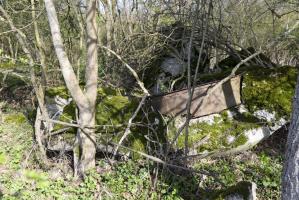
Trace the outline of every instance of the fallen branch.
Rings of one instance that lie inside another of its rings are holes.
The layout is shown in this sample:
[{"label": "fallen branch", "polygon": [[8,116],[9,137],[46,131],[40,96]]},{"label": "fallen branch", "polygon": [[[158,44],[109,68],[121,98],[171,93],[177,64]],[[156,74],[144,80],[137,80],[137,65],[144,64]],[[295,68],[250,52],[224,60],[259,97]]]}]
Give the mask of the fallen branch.
[{"label": "fallen branch", "polygon": [[[164,165],[167,166],[183,170],[195,173],[202,174],[206,175],[211,176],[217,180],[222,184],[224,184],[223,183],[219,181],[215,174],[207,171],[200,170],[196,170],[185,167],[172,164],[162,160],[161,159],[154,156],[149,155],[145,153],[132,149],[128,147],[122,146],[124,145],[119,145],[122,148],[138,154],[148,159],[153,161]],[[119,144],[117,144],[110,142],[108,142],[112,145],[117,145]]]},{"label": "fallen branch", "polygon": [[82,127],[78,124],[65,122],[57,120],[49,119],[45,119],[41,117],[39,119],[40,121],[44,121],[48,122],[62,125],[72,127],[84,129],[83,128],[95,129],[97,127],[121,127],[125,125],[125,124],[109,125],[96,125],[93,127],[86,126]]}]

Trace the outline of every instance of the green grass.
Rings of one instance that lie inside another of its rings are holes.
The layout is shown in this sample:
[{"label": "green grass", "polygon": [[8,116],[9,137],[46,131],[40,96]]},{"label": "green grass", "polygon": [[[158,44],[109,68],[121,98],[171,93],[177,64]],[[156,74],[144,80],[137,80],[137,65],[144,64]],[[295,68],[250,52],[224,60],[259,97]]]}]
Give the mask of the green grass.
[{"label": "green grass", "polygon": [[[206,160],[196,162],[193,166],[196,169],[204,169],[208,171],[212,171],[219,175],[219,179],[224,183],[224,187],[219,184],[216,180],[209,176],[203,179],[202,176],[185,172],[170,171],[166,170],[162,172],[160,167],[158,178],[154,189],[153,184],[153,169],[154,163],[149,163],[141,160],[137,161],[129,161],[116,164],[113,169],[103,160],[98,162],[97,169],[90,172],[88,174],[83,182],[79,182],[72,177],[71,171],[63,176],[54,178],[50,170],[53,168],[46,168],[37,160],[36,151],[33,144],[32,135],[32,126],[26,121],[15,123],[10,121],[0,125],[0,189],[2,193],[2,199],[96,199],[100,196],[104,199],[199,199],[207,197],[211,194],[220,194],[240,181],[253,181],[257,183],[258,187],[258,195],[260,199],[279,199],[280,195],[280,175],[282,168],[282,162],[281,158],[271,157],[263,153],[257,154],[253,160],[251,158],[245,159],[242,154],[224,159]],[[5,113],[4,118],[10,115]],[[12,113],[15,115],[20,113]]]}]

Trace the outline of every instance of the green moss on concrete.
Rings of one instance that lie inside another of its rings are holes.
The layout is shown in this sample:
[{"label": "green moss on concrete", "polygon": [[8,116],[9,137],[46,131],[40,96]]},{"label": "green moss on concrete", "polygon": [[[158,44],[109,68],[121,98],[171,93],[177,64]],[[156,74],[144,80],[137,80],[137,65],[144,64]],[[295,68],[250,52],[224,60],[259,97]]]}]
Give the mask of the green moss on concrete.
[{"label": "green moss on concrete", "polygon": [[287,66],[276,68],[268,68],[256,67],[248,68],[248,70],[244,76],[243,84],[244,86],[242,92],[243,100],[246,106],[250,112],[263,109],[267,110],[271,112],[276,112],[278,118],[286,116],[286,118],[290,116],[292,104],[292,100],[296,83],[297,69],[293,67]]},{"label": "green moss on concrete", "polygon": [[[188,143],[190,148],[197,143],[207,136],[210,136],[206,143],[202,144],[201,146],[197,148],[197,151],[200,152],[207,150],[207,151],[211,151],[223,148],[230,148],[234,147],[239,146],[247,142],[247,137],[243,133],[247,130],[253,129],[261,126],[257,124],[254,117],[247,117],[249,119],[247,122],[245,116],[241,115],[235,116],[235,119],[229,119],[226,113],[228,111],[224,111],[221,113],[221,117],[214,117],[214,124],[209,124],[205,122],[202,122],[191,124],[189,128],[189,139]],[[185,136],[183,133],[178,139],[178,148],[183,148],[185,144]],[[170,137],[172,139],[174,134],[177,130],[173,127],[169,129]],[[235,141],[229,144],[227,140],[228,136],[232,136],[236,138]]]},{"label": "green moss on concrete", "polygon": [[117,90],[113,88],[107,87],[102,87],[98,88],[98,96],[101,98],[105,97],[109,95],[113,95],[113,96],[117,95],[121,95],[121,90],[119,90],[121,89]]},{"label": "green moss on concrete", "polygon": [[[59,117],[59,121],[70,123],[72,123],[72,121],[75,121],[75,109],[76,107],[74,103],[73,102],[71,103],[64,108],[63,114]],[[54,131],[59,130],[63,128],[65,128],[66,127],[60,124],[55,124],[54,129]],[[68,130],[69,133],[75,133],[75,128],[70,128],[72,129]]]},{"label": "green moss on concrete", "polygon": [[58,86],[60,87],[56,87],[48,88],[46,91],[46,96],[51,97],[59,96],[66,99],[70,97],[68,90],[65,86]]},{"label": "green moss on concrete", "polygon": [[[97,138],[99,139],[99,143],[103,143],[112,139],[114,142],[118,142],[124,132],[128,122],[131,117],[135,111],[138,105],[139,100],[135,98],[130,98],[126,96],[122,96],[121,90],[117,90],[110,88],[102,87],[98,89],[98,95],[96,109],[96,124],[99,125],[96,130]],[[136,150],[141,151],[145,151],[145,146],[146,142],[143,136],[144,130],[143,131],[139,128],[133,126],[131,129],[132,133],[129,135],[131,135],[126,142],[126,146],[127,145]],[[75,112],[76,106],[73,102],[64,108],[63,114],[59,118],[60,121],[67,122],[76,121],[75,116]],[[67,99],[69,96],[65,87],[58,87],[56,88],[52,88],[47,91],[47,96],[53,97],[57,95]],[[72,141],[74,140],[76,130],[77,129],[73,128],[69,130],[63,135],[64,139]],[[59,124],[54,125],[54,131],[64,128],[64,126]],[[138,121],[142,120],[140,116],[138,116],[134,119]],[[100,125],[109,125],[104,127]],[[134,157],[138,156],[134,154]]]},{"label": "green moss on concrete", "polygon": [[27,121],[27,120],[24,114],[22,113],[14,113],[12,114],[11,114],[4,116],[4,122],[7,123],[22,124],[26,123]]},{"label": "green moss on concrete", "polygon": [[105,97],[101,99],[103,100],[98,101],[98,103],[96,107],[96,118],[97,124],[104,125],[123,125],[128,122],[129,119],[132,115],[135,109],[136,105],[136,100],[131,100],[127,97],[119,95],[108,95]]},{"label": "green moss on concrete", "polygon": [[[291,110],[292,100],[296,83],[297,75],[297,69],[293,67],[288,66],[273,68],[266,68],[255,66],[248,67],[244,66],[237,73],[243,73],[243,78],[242,99],[249,112],[238,114],[233,119],[229,119],[226,111],[221,112],[219,117],[214,118],[214,123],[210,125],[204,122],[192,124],[189,129],[189,146],[191,147],[205,137],[209,135],[210,139],[196,150],[201,151],[207,150],[210,151],[222,148],[233,148],[246,143],[248,139],[244,134],[245,131],[259,127],[263,125],[267,125],[266,121],[260,120],[253,116],[253,111],[265,109],[270,112],[276,112],[276,118],[284,117],[286,118],[290,116]],[[209,75],[201,75],[200,81],[202,82],[212,81],[221,79],[227,76],[230,72],[226,70],[225,72]],[[169,124],[169,133],[168,138],[172,139],[177,130],[174,125],[175,121]],[[178,148],[183,148],[185,144],[185,134],[180,135],[177,142]],[[233,136],[236,140],[229,145],[227,140],[228,136]]]},{"label": "green moss on concrete", "polygon": [[[233,148],[236,147],[240,146],[244,144],[248,141],[248,139],[244,134],[244,132],[243,132],[239,134],[235,140],[235,141],[229,146]],[[248,128],[247,130],[249,130]],[[245,132],[245,129],[244,130]]]}]

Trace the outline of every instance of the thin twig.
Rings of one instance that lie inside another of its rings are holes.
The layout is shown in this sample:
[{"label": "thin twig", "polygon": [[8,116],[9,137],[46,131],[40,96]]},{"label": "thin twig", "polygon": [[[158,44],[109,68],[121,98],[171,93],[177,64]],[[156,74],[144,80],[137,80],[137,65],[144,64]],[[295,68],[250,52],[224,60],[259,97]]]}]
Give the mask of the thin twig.
[{"label": "thin twig", "polygon": [[115,157],[119,148],[119,147],[125,139],[131,132],[130,128],[131,128],[133,120],[134,120],[139,112],[147,97],[147,95],[144,95],[137,108],[131,118],[129,119],[127,127],[123,135],[119,141],[117,146],[115,148],[113,155],[113,157]]},{"label": "thin twig", "polygon": [[149,93],[148,91],[144,86],[144,84],[140,79],[138,75],[134,69],[127,63],[122,59],[120,55],[119,55],[114,51],[110,49],[109,48],[104,46],[99,46],[102,48],[108,51],[118,58],[128,69],[132,74],[136,80],[140,88],[143,90],[144,94],[146,94],[148,97]]},{"label": "thin twig", "polygon": [[[161,164],[171,167],[175,168],[180,169],[191,172],[202,174],[214,177],[216,179],[215,174],[206,171],[200,170],[196,170],[185,167],[172,164],[168,163],[165,161],[161,160],[161,159],[154,156],[149,155],[145,153],[138,151],[122,145],[119,145],[120,146],[120,147],[133,152],[138,154],[148,159]],[[118,145],[112,142],[108,142],[112,145]]]}]

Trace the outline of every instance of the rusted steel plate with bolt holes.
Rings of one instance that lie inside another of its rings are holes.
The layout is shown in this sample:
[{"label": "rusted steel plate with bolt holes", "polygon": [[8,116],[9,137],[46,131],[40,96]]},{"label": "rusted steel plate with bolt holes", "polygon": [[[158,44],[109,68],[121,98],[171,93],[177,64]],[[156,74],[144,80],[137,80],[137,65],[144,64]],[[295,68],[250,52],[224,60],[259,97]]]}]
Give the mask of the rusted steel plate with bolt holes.
[{"label": "rusted steel plate with bolt holes", "polygon": [[[208,83],[203,85],[200,85],[195,88],[191,104],[190,114],[194,118],[220,112],[224,110],[241,104],[241,74],[232,78],[220,86],[207,97],[208,99],[203,102],[202,100],[206,97],[208,91],[215,86],[217,82]],[[177,91],[157,96],[152,96],[150,99],[150,104],[155,108],[162,114],[174,116],[182,115],[186,115],[186,107],[188,99],[188,89]]]}]

